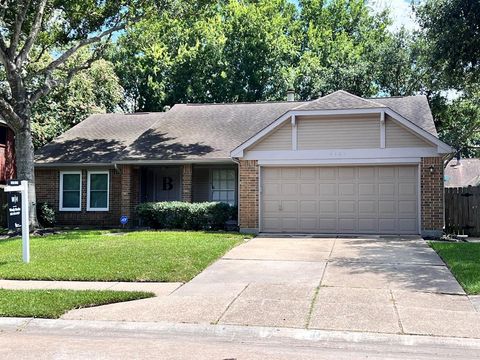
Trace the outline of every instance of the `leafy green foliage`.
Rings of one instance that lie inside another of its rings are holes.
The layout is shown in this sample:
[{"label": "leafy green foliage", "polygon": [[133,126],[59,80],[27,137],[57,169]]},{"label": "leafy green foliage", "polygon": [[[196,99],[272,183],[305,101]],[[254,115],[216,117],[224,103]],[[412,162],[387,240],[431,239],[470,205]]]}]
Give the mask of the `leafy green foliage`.
[{"label": "leafy green foliage", "polygon": [[41,225],[45,227],[51,227],[55,225],[56,221],[56,214],[54,209],[50,204],[46,203],[43,203],[38,206],[37,207],[37,217]]},{"label": "leafy green foliage", "polygon": [[173,229],[196,230],[224,229],[226,221],[233,217],[237,207],[233,207],[226,203],[214,202],[191,203],[183,202],[158,202],[156,203],[144,203],[137,206],[137,212],[140,218],[146,225],[156,229]]},{"label": "leafy green foliage", "polygon": [[140,292],[112,291],[106,290],[96,291],[88,290],[84,291],[64,290],[16,290],[0,289],[0,317],[25,317],[48,318],[58,318],[69,310],[104,305],[112,303],[141,299],[153,297],[154,293]]},{"label": "leafy green foliage", "polygon": [[126,232],[98,231],[70,231],[53,235],[30,238],[31,262],[25,265],[21,258],[21,238],[0,240],[0,278],[5,279],[109,281],[140,281],[185,282],[190,280],[214,261],[243,240],[246,236],[238,233],[214,232],[190,232],[144,231]]},{"label": "leafy green foliage", "polygon": [[461,89],[465,83],[478,83],[480,79],[480,2],[471,0],[427,0],[416,7],[420,24],[429,43],[429,50],[436,66],[444,71],[451,85]]},{"label": "leafy green foliage", "polygon": [[68,85],[56,89],[36,103],[32,110],[32,124],[34,145],[36,149],[45,144],[80,122],[90,115],[96,113],[112,112],[118,109],[123,100],[123,90],[119,84],[119,80],[113,69],[113,65],[105,60],[98,60],[92,64],[91,68],[79,72]]}]

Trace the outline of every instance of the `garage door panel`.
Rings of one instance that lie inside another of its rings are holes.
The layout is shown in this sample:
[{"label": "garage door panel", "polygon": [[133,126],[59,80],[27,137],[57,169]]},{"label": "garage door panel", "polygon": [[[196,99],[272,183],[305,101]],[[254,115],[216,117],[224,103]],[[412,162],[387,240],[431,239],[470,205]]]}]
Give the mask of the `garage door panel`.
[{"label": "garage door panel", "polygon": [[320,167],[262,168],[262,231],[338,233],[418,233],[418,187],[417,168],[413,166],[368,166],[364,167]]},{"label": "garage door panel", "polygon": [[337,183],[322,183],[320,184],[319,185],[319,195],[322,196],[336,196],[337,194]]},{"label": "garage door panel", "polygon": [[416,223],[417,225],[416,219],[399,219],[398,222],[399,222],[399,226],[400,232],[410,233],[412,232],[416,232]]},{"label": "garage door panel", "polygon": [[324,168],[318,168],[319,178],[321,180],[337,180],[337,168],[331,167],[326,167]]},{"label": "garage door panel", "polygon": [[316,214],[318,212],[317,207],[317,202],[314,200],[301,200],[300,203],[300,209],[301,215],[305,215],[308,213],[312,213]]},{"label": "garage door panel", "polygon": [[291,195],[298,195],[298,184],[294,183],[285,183],[281,185],[281,194],[284,195],[288,196]]},{"label": "garage door panel", "polygon": [[404,196],[411,195],[414,199],[417,195],[417,188],[416,183],[400,183],[399,186],[399,194],[400,196]]},{"label": "garage door panel", "polygon": [[299,183],[300,189],[300,195],[302,195],[315,196],[317,192],[316,193],[317,188],[317,184],[315,183],[301,183],[300,185]]},{"label": "garage door panel", "polygon": [[320,218],[318,222],[319,224],[319,229],[322,229],[322,231],[329,232],[338,232],[337,225],[337,220],[336,218],[334,219]]},{"label": "garage door panel", "polygon": [[345,196],[349,197],[353,195],[355,195],[355,184],[351,183],[347,183],[349,184],[339,184],[338,187],[338,194],[341,196]]},{"label": "garage door panel", "polygon": [[359,232],[368,233],[373,233],[378,232],[378,220],[379,219],[376,218],[372,219],[359,219],[358,224],[359,224],[358,229]]},{"label": "garage door panel", "polygon": [[282,168],[281,173],[281,178],[285,180],[292,179],[298,179],[299,175],[299,169],[297,168],[291,168],[287,167],[289,168]]},{"label": "garage door panel", "polygon": [[380,183],[378,186],[379,192],[379,196],[382,197],[395,196],[396,194],[396,188],[395,183],[389,183],[391,184],[385,183]]},{"label": "garage door panel", "polygon": [[388,233],[395,232],[397,227],[396,223],[396,219],[392,218],[393,219],[379,219],[379,232],[382,233]]},{"label": "garage door panel", "polygon": [[409,215],[415,213],[416,207],[416,201],[414,200],[400,200],[398,204],[400,205],[398,206],[399,212],[399,217],[401,217],[406,214]]},{"label": "garage door panel", "polygon": [[342,218],[338,219],[338,229],[340,233],[344,232],[347,233],[351,232],[355,232],[357,231],[356,226],[357,220],[354,218]]},{"label": "garage door panel", "polygon": [[360,183],[358,186],[358,195],[361,196],[372,196],[376,195],[377,192],[376,191],[377,187],[376,184],[372,183],[364,183],[366,184]]}]

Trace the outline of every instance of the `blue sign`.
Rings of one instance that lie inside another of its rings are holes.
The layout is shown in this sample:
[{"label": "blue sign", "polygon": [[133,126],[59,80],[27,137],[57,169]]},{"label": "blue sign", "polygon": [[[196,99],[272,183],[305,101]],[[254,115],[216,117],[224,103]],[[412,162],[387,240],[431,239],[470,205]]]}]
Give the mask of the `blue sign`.
[{"label": "blue sign", "polygon": [[128,222],[128,216],[123,215],[123,216],[120,217],[120,222],[122,225],[126,225]]}]

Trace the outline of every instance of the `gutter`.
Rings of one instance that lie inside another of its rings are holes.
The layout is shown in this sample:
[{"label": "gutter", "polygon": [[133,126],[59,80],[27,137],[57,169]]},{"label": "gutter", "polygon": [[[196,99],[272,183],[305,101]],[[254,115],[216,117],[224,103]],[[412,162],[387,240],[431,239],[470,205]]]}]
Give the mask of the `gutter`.
[{"label": "gutter", "polygon": [[159,164],[165,165],[169,164],[173,165],[178,164],[198,164],[221,163],[228,163],[233,160],[230,158],[217,158],[215,159],[204,159],[182,160],[125,160],[107,163],[84,163],[80,162],[70,163],[55,162],[49,163],[35,163],[33,167],[38,168],[66,167],[114,167],[116,168],[119,165],[154,165]]}]

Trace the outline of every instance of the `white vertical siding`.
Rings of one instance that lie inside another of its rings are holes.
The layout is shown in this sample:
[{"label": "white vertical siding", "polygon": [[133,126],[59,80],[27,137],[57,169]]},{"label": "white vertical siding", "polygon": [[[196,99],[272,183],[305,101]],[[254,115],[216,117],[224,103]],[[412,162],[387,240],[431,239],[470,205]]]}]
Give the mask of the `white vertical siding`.
[{"label": "white vertical siding", "polygon": [[411,131],[400,125],[389,117],[387,117],[386,122],[386,147],[389,148],[419,147],[432,147],[433,145],[411,132]]}]

